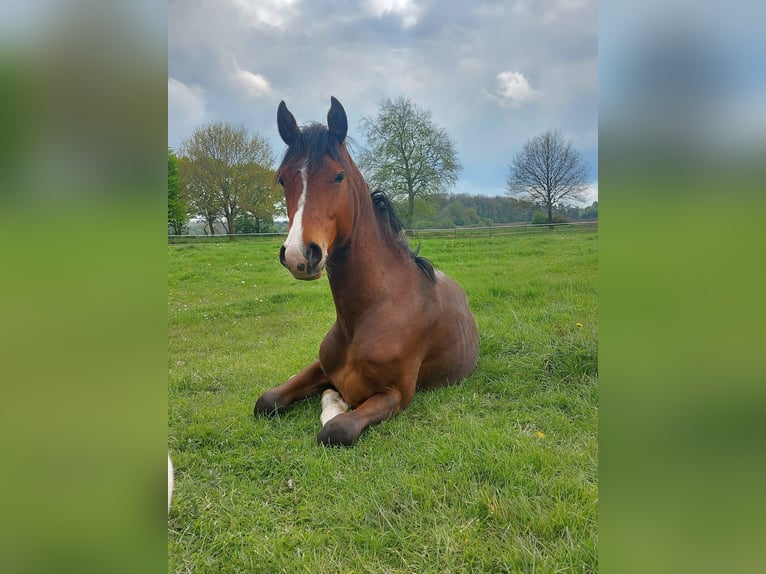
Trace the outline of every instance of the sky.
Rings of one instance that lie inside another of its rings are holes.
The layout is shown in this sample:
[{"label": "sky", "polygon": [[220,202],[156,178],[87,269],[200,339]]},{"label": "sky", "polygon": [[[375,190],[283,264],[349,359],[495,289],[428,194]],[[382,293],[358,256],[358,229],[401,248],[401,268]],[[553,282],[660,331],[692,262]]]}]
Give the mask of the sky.
[{"label": "sky", "polygon": [[590,184],[586,204],[598,198],[598,21],[596,0],[439,1],[419,0],[364,0],[357,2],[334,0],[170,0],[168,7],[168,145],[174,149],[198,127],[209,121],[225,121],[268,137],[279,161],[285,148],[276,128],[276,108],[283,99],[300,125],[314,121],[325,123],[331,95],[339,99],[347,112],[352,154],[366,145],[358,123],[363,116],[375,117],[382,99],[404,96],[431,113],[433,122],[446,130],[455,144],[463,169],[453,193],[504,195],[510,162],[525,142],[548,129],[557,129],[581,154],[588,167]]}]

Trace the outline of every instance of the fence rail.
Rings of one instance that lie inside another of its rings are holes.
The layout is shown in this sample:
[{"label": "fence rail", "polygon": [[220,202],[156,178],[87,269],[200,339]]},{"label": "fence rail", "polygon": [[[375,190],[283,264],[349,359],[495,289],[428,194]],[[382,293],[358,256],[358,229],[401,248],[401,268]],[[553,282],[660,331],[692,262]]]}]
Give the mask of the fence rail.
[{"label": "fence rail", "polygon": [[455,227],[451,229],[422,229],[408,230],[407,235],[415,238],[438,237],[490,237],[515,234],[527,234],[557,231],[597,231],[598,221],[584,221],[578,222],[543,224],[533,224],[529,223],[463,227]]},{"label": "fence rail", "polygon": [[180,235],[168,234],[168,244],[203,243],[216,243],[232,241],[249,240],[268,237],[286,236],[287,232],[271,232],[267,233],[242,233],[229,235],[225,234],[207,235],[197,235],[189,234]]},{"label": "fence rail", "polygon": [[[598,221],[591,221],[547,224],[533,224],[529,223],[463,227],[458,227],[443,229],[418,229],[406,231],[407,236],[418,239],[431,237],[435,238],[444,237],[456,238],[465,237],[491,237],[507,235],[532,234],[554,232],[598,231]],[[250,240],[265,237],[287,236],[287,232],[273,232],[269,233],[238,234],[228,235],[168,235],[168,244],[193,243],[212,243],[232,241]]]}]

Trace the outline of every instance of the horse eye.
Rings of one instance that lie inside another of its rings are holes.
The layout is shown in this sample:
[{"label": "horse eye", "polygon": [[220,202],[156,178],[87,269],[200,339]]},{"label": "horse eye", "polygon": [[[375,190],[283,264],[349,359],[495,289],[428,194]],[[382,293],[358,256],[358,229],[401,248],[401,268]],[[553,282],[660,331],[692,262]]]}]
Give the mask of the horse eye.
[{"label": "horse eye", "polygon": [[278,180],[278,184],[283,187],[284,187],[284,180],[280,177]]},{"label": "horse eye", "polygon": [[341,172],[336,176],[334,181],[337,183],[341,183],[345,178],[345,173],[343,172]]}]

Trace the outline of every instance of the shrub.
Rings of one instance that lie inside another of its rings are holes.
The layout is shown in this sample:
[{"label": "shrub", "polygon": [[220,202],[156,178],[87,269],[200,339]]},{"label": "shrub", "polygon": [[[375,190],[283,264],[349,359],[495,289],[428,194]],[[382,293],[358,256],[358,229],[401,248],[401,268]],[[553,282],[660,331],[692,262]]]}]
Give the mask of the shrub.
[{"label": "shrub", "polygon": [[[536,211],[533,215],[531,223],[534,224],[545,224],[549,223],[547,214],[541,211]],[[554,214],[552,218],[552,223],[568,223],[571,221],[569,219],[561,215]]]}]

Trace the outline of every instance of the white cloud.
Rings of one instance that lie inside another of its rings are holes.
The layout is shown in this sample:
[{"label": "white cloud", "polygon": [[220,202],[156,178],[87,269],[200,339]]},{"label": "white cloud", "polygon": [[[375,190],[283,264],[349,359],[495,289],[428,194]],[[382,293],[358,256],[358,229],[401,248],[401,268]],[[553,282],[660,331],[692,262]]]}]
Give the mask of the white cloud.
[{"label": "white cloud", "polygon": [[553,24],[562,14],[565,18],[571,13],[587,7],[589,3],[589,0],[559,0],[545,4],[546,8],[542,17],[542,22],[545,24]]},{"label": "white cloud", "polygon": [[591,205],[594,201],[598,201],[598,180],[597,180],[588,185],[583,195],[584,199],[581,205],[587,206]]},{"label": "white cloud", "polygon": [[196,86],[188,86],[172,77],[168,77],[168,109],[173,115],[182,116],[191,121],[196,122],[204,118],[205,114],[205,107],[202,89]]},{"label": "white cloud", "polygon": [[168,81],[168,125],[169,133],[174,135],[179,141],[168,142],[175,146],[179,144],[180,138],[187,137],[192,133],[193,129],[208,120],[209,115],[206,109],[204,91],[198,86],[189,86],[169,76]]},{"label": "white cloud", "polygon": [[267,26],[284,29],[287,21],[294,11],[293,8],[297,0],[232,0],[232,4],[240,13],[245,22],[252,27],[258,27]]},{"label": "white cloud", "polygon": [[388,13],[397,14],[402,18],[402,24],[405,29],[410,28],[416,25],[422,13],[422,7],[418,6],[413,0],[369,0],[366,7],[379,18]]},{"label": "white cloud", "polygon": [[514,71],[504,71],[497,74],[497,88],[495,92],[491,93],[483,91],[484,95],[504,107],[518,107],[525,103],[534,99],[540,94],[531,87],[527,79],[522,73]]},{"label": "white cloud", "polygon": [[271,90],[270,84],[262,75],[253,73],[246,70],[241,69],[236,72],[236,78],[242,88],[252,97],[258,97],[262,95],[268,94]]},{"label": "white cloud", "polygon": [[573,142],[574,147],[581,151],[586,150],[598,149],[598,132],[597,128],[592,130],[588,130],[583,133],[579,133],[568,138]]},{"label": "white cloud", "polygon": [[249,97],[256,98],[269,94],[272,90],[270,83],[263,75],[246,70],[241,68],[235,57],[231,55],[229,61],[229,69],[230,77],[236,87],[241,90]]}]

